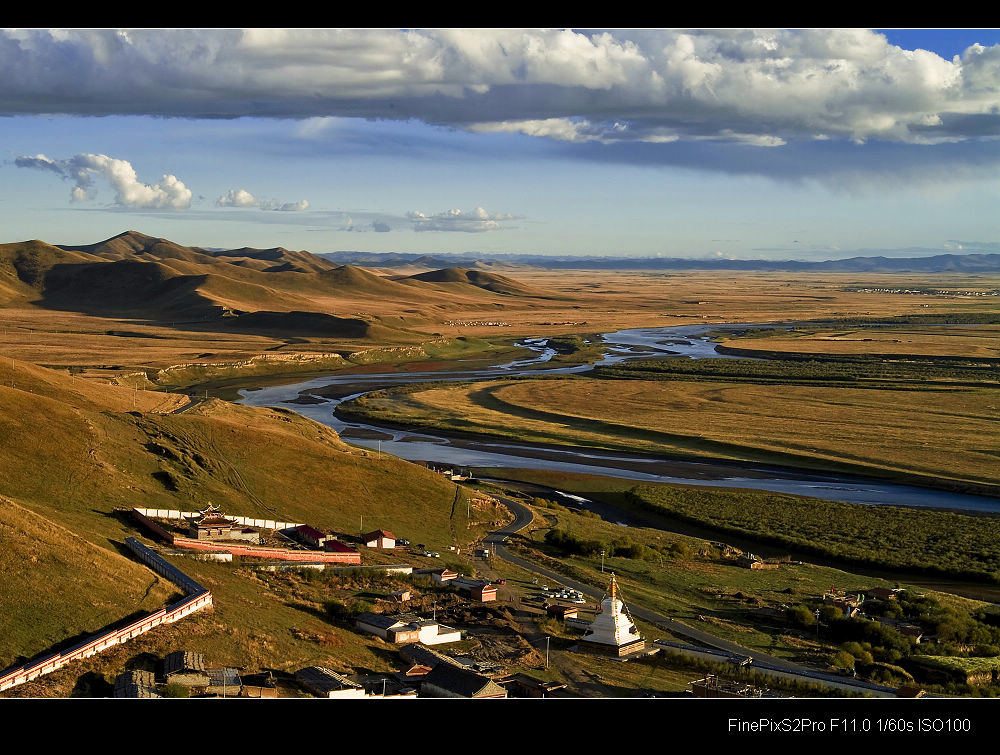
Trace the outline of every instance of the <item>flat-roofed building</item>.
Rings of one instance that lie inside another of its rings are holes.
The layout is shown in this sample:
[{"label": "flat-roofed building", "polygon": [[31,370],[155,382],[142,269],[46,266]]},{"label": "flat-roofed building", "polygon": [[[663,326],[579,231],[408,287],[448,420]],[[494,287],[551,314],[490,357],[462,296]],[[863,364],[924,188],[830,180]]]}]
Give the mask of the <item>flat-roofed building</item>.
[{"label": "flat-roofed building", "polygon": [[174,651],[163,658],[163,677],[167,683],[175,683],[187,686],[207,686],[209,679],[202,654],[188,651]]},{"label": "flat-roofed building", "polygon": [[156,690],[154,674],[149,671],[137,670],[132,670],[118,675],[115,680],[114,693],[114,698],[158,698],[162,696]]}]

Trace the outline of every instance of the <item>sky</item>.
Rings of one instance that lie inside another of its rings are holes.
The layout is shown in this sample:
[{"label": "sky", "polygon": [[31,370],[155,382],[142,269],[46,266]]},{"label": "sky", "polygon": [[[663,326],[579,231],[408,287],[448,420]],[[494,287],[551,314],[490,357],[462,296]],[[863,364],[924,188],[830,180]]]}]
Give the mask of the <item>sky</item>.
[{"label": "sky", "polygon": [[343,251],[823,260],[863,255],[909,256],[1000,251],[1000,29],[609,29],[256,29],[238,30],[13,29],[0,32],[0,243],[38,238],[56,244],[89,244],[131,229],[187,245]]}]

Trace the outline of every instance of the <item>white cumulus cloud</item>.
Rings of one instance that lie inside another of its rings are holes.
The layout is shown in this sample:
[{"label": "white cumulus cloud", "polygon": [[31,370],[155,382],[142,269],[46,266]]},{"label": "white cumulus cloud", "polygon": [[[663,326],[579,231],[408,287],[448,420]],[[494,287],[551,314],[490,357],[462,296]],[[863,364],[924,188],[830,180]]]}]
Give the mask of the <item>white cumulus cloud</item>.
[{"label": "white cumulus cloud", "polygon": [[227,193],[216,200],[217,207],[257,208],[267,211],[299,212],[308,209],[309,203],[306,199],[298,202],[284,203],[273,200],[259,199],[249,192],[243,189],[230,189]]},{"label": "white cumulus cloud", "polygon": [[181,210],[190,207],[192,192],[173,174],[164,174],[157,184],[145,184],[139,181],[135,170],[128,161],[99,154],[82,153],[66,160],[53,160],[42,154],[34,156],[20,156],[15,159],[15,166],[52,171],[75,184],[71,192],[71,200],[78,203],[92,199],[98,194],[94,184],[94,178],[103,178],[110,184],[115,193],[115,201],[119,206],[137,209],[162,208]]},{"label": "white cumulus cloud", "polygon": [[473,211],[466,211],[455,209],[430,215],[417,211],[408,212],[407,217],[412,222],[414,231],[438,231],[476,233],[501,230],[501,221],[512,220],[512,215],[500,213],[491,213],[478,205]]}]

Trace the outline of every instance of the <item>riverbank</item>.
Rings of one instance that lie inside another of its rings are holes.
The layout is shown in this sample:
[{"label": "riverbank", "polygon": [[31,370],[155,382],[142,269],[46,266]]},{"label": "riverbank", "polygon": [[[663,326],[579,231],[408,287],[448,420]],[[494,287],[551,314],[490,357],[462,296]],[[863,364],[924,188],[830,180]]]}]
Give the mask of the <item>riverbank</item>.
[{"label": "riverbank", "polygon": [[558,382],[523,379],[440,385],[415,384],[370,392],[335,407],[340,419],[461,439],[499,440],[550,448],[591,449],[641,454],[666,461],[703,461],[842,475],[993,498],[1000,496],[1000,485],[984,475],[996,445],[992,422],[982,413],[1000,398],[1000,391],[983,389],[938,395],[932,411],[923,397],[908,391],[865,391],[861,389],[791,386],[775,397],[770,387],[675,381],[666,390],[662,382],[600,380],[561,376]]}]

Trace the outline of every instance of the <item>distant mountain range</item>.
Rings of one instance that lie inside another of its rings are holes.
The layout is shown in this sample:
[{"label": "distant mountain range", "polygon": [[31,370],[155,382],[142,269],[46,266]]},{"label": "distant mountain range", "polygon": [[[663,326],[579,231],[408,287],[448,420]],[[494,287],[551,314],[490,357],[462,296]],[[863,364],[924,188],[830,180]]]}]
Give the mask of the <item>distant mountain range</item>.
[{"label": "distant mountain range", "polygon": [[945,254],[923,257],[895,258],[882,256],[858,257],[827,261],[710,259],[560,256],[521,254],[489,255],[452,254],[422,255],[417,254],[352,252],[342,251],[317,255],[342,264],[356,264],[382,268],[405,267],[445,267],[458,264],[483,269],[578,269],[685,270],[782,271],[866,273],[947,272],[984,273],[1000,272],[1000,254]]}]

